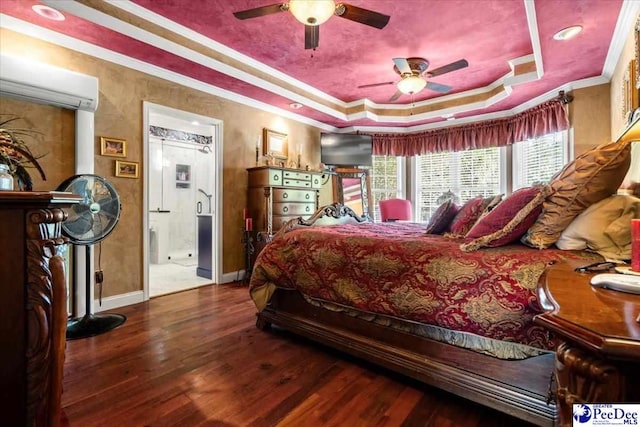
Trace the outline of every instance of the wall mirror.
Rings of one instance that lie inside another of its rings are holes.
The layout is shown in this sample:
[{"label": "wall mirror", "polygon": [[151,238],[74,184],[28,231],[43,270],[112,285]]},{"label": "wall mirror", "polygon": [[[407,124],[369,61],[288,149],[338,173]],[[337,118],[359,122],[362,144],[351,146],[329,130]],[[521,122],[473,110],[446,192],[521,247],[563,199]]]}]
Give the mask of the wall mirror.
[{"label": "wall mirror", "polygon": [[334,201],[342,204],[350,208],[359,215],[372,219],[370,182],[368,172],[368,170],[355,168],[336,168],[334,171],[333,181]]}]

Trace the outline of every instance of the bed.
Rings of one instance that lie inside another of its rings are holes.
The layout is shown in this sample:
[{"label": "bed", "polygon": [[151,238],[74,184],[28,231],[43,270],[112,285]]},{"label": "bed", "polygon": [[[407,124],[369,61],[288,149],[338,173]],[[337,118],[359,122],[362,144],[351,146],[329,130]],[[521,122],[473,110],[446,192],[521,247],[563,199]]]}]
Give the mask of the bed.
[{"label": "bed", "polygon": [[586,252],[534,249],[518,244],[469,252],[460,251],[460,241],[446,236],[425,234],[423,223],[370,223],[343,205],[335,204],[324,207],[308,220],[299,219],[288,222],[258,256],[250,282],[250,294],[258,309],[257,326],[262,329],[275,325],[447,391],[538,425],[554,425],[558,418],[553,396],[554,338],[532,320],[541,311],[536,295],[538,279],[549,264],[569,258],[584,258],[585,265],[600,258]]}]

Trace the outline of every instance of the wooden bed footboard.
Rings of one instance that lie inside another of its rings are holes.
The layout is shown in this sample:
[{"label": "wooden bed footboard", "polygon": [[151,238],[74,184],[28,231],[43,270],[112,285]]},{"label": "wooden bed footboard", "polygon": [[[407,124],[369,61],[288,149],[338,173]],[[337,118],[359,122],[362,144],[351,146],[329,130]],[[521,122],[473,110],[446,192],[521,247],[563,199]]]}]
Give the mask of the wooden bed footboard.
[{"label": "wooden bed footboard", "polygon": [[[551,426],[557,424],[557,412],[551,379],[554,368],[554,354],[549,354],[516,361],[503,360],[469,350],[415,335],[310,304],[296,291],[277,288],[267,307],[257,315],[257,328],[266,329],[273,324],[320,343],[376,364],[422,382],[538,425]],[[359,216],[348,207],[336,203],[320,208],[308,221],[301,218],[288,221],[278,233],[285,233],[295,229],[313,226],[364,222],[368,219]]]},{"label": "wooden bed footboard", "polygon": [[549,397],[552,385],[550,379],[554,366],[554,355],[550,354],[516,361],[503,360],[447,344],[409,334],[392,328],[311,305],[296,291],[277,289],[268,307],[257,315],[257,327],[265,330],[273,324],[327,346],[334,348],[422,382],[538,425],[551,426],[557,424],[557,412],[554,399]]}]

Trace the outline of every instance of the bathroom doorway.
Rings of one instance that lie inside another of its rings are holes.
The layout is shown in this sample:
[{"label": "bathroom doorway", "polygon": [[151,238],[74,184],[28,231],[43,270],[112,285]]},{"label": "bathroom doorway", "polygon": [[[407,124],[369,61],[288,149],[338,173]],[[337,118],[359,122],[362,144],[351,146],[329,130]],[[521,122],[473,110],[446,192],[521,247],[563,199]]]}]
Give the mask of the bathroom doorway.
[{"label": "bathroom doorway", "polygon": [[144,254],[145,264],[144,295],[146,299],[214,283],[220,283],[221,249],[221,210],[220,206],[222,170],[222,123],[218,120],[150,103],[144,103],[144,154],[145,162],[144,207],[146,223],[144,227]]}]

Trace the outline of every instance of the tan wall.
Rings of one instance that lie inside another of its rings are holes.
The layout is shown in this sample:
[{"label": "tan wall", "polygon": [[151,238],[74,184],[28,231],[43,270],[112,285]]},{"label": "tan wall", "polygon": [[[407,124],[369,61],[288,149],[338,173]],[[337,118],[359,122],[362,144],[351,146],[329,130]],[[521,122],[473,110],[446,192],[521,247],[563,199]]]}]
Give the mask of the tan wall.
[{"label": "tan wall", "polygon": [[67,178],[74,174],[75,154],[74,150],[75,132],[75,116],[74,112],[60,108],[7,98],[0,98],[0,122],[13,117],[20,118],[6,124],[7,129],[27,129],[27,134],[21,138],[28,146],[33,155],[37,158],[38,162],[45,172],[46,179],[44,182],[35,168],[27,168],[33,182],[33,191],[49,191],[54,190]]},{"label": "tan wall", "polygon": [[605,143],[610,142],[610,131],[611,127],[610,118],[610,84],[604,84],[596,86],[579,89],[573,91],[574,100],[569,105],[569,119],[573,130],[574,152],[576,156],[598,145]]},{"label": "tan wall", "polygon": [[[201,92],[61,47],[5,30],[0,30],[0,49],[7,54],[27,56],[35,60],[97,77],[99,81],[100,99],[95,118],[95,173],[105,177],[113,183],[120,195],[123,207],[121,220],[111,236],[104,240],[102,247],[102,268],[105,273],[105,297],[142,289],[142,250],[143,180],[114,177],[114,158],[99,156],[99,136],[105,136],[127,140],[127,161],[141,162],[141,177],[144,173],[142,150],[143,101],[150,102],[222,120],[224,132],[223,161],[223,193],[222,198],[223,214],[223,272],[234,272],[244,267],[241,239],[243,209],[246,203],[247,167],[255,166],[255,149],[256,139],[265,127],[288,134],[293,147],[303,143],[302,164],[318,165],[320,159],[319,129]],[[45,110],[29,119],[35,127],[55,121]],[[47,173],[53,173],[49,164],[65,154],[52,153],[46,160]],[[61,176],[71,175],[72,171],[65,170]],[[61,179],[55,176],[52,181]]]},{"label": "tan wall", "polygon": [[629,64],[634,57],[635,38],[633,28],[628,34],[624,45],[622,53],[612,76],[610,89],[611,97],[611,135],[612,140],[617,139],[625,128],[627,118],[623,113],[623,80]]}]

